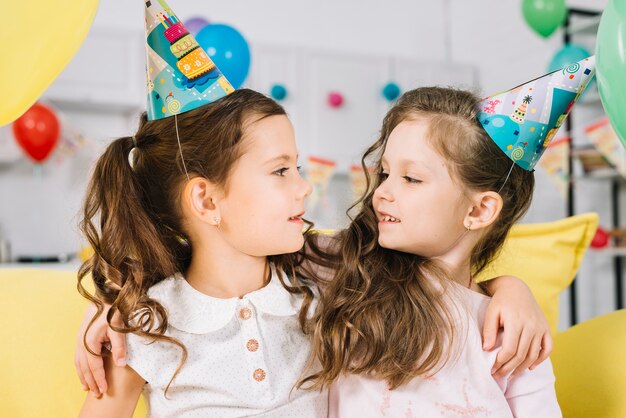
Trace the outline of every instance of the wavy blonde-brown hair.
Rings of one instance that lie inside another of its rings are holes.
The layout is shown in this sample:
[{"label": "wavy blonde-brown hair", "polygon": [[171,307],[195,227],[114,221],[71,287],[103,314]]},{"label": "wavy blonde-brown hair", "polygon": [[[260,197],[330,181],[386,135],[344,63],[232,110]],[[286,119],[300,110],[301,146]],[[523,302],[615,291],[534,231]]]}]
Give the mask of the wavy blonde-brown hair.
[{"label": "wavy blonde-brown hair", "polygon": [[[107,321],[113,330],[123,333],[132,333],[155,340],[171,342],[182,349],[180,365],[166,388],[166,392],[187,358],[187,350],[181,342],[164,334],[168,326],[167,312],[161,304],[147,296],[147,291],[151,286],[178,272],[185,272],[191,262],[192,244],[183,225],[180,197],[187,179],[177,140],[175,124],[173,118],[148,121],[145,113],[141,116],[139,127],[134,137],[123,137],[113,141],[97,162],[87,190],[80,227],[95,252],[80,268],[78,276],[78,292],[97,306],[97,312],[89,325],[103,312],[103,302],[112,306],[107,315]],[[199,176],[227,189],[229,172],[242,153],[242,141],[247,121],[285,114],[284,109],[273,100],[253,90],[240,89],[218,101],[178,115],[178,126],[184,163],[191,178]],[[295,269],[307,256],[301,251],[297,253],[267,257],[275,265],[280,281],[289,292],[305,295],[299,318],[302,327],[306,332],[306,314],[313,299],[314,274],[309,275],[311,282],[303,279],[296,280]],[[96,294],[92,296],[84,287],[81,281],[89,275],[93,278]],[[123,325],[119,327],[110,323],[115,313],[118,313]],[[82,340],[87,350],[95,355],[86,344],[86,331]],[[290,284],[284,278],[291,275]]]},{"label": "wavy blonde-brown hair", "polygon": [[467,190],[499,192],[504,202],[500,215],[473,249],[471,256],[472,274],[478,274],[499,251],[510,228],[527,210],[531,201],[534,185],[533,174],[518,167],[491,140],[477,119],[479,98],[470,92],[448,88],[430,87],[415,89],[404,94],[385,116],[379,138],[365,153],[362,160],[368,183],[368,190],[352,209],[357,211],[348,228],[337,236],[333,251],[326,253],[326,263],[336,270],[335,277],[321,297],[314,330],[313,351],[322,368],[301,381],[300,386],[326,387],[344,373],[367,375],[387,381],[390,388],[397,388],[415,377],[434,374],[448,360],[454,335],[452,306],[445,300],[446,272],[444,267],[424,257],[383,248],[378,243],[378,221],[372,206],[373,193],[381,180],[371,179],[367,167],[373,163],[377,172],[381,172],[381,157],[393,128],[405,120],[422,119],[428,122],[428,138],[435,149],[446,159],[453,179]]}]

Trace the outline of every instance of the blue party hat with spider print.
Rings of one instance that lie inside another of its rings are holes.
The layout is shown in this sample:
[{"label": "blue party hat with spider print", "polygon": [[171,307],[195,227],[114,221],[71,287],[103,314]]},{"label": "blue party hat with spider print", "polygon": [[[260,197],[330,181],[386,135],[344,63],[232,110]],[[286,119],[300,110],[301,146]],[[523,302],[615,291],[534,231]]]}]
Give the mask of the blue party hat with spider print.
[{"label": "blue party hat with spider print", "polygon": [[521,168],[532,172],[534,167],[577,101],[584,90],[595,74],[595,57],[592,56],[504,92],[491,96],[480,102],[478,118],[483,127],[500,149]]},{"label": "blue party hat with spider print", "polygon": [[233,87],[171,9],[164,0],[146,0],[145,5],[147,100],[147,112],[148,120],[161,119],[185,112],[215,101],[233,92]]}]

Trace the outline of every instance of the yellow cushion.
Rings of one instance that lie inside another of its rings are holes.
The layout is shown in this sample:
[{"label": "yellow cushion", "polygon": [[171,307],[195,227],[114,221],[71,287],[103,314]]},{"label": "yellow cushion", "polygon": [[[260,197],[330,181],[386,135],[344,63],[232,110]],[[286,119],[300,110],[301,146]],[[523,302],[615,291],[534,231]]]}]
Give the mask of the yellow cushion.
[{"label": "yellow cushion", "polygon": [[575,276],[584,255],[595,233],[598,223],[598,215],[593,213],[574,216],[553,222],[532,224],[520,224],[513,227],[500,254],[475,280],[481,281],[502,275],[514,275],[525,281],[530,288],[548,320],[553,334],[557,333],[559,306],[559,294],[570,285]]},{"label": "yellow cushion", "polygon": [[584,322],[556,335],[554,350],[551,356],[556,377],[556,391],[564,417],[581,418],[593,417],[614,418],[622,418],[626,416],[626,397],[624,392],[626,387],[626,310],[620,310]]},{"label": "yellow cushion", "polygon": [[[62,418],[77,416],[86,395],[76,375],[73,363],[76,337],[87,302],[76,290],[76,272],[35,269],[0,269],[0,324],[3,340],[0,346],[0,416],[19,418],[41,417]],[[134,416],[145,416],[145,408],[142,400]]]}]

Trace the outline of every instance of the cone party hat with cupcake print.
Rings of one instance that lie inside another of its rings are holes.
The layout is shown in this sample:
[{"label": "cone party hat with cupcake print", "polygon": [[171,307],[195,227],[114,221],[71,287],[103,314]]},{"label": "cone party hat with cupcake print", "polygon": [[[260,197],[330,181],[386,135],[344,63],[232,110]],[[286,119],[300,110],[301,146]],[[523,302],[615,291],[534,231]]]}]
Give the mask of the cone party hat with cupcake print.
[{"label": "cone party hat with cupcake print", "polygon": [[528,171],[532,170],[564,121],[595,73],[595,57],[592,56],[559,70],[543,76],[504,92],[488,97],[481,102],[478,116],[480,123],[496,144],[518,165]]},{"label": "cone party hat with cupcake print", "polygon": [[164,0],[146,0],[145,6],[147,98],[147,112],[149,120],[161,119],[185,112],[215,101],[233,92],[234,89],[210,58],[169,7]]}]

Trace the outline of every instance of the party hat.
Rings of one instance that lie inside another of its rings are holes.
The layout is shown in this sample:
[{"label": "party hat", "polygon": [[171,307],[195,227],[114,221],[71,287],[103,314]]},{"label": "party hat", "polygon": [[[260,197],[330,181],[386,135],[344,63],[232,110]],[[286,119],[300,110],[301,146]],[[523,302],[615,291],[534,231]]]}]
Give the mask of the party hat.
[{"label": "party hat", "polygon": [[161,119],[185,112],[215,101],[233,92],[234,89],[210,58],[169,7],[164,0],[146,0],[145,7],[147,98],[147,112],[149,120]]},{"label": "party hat", "polygon": [[557,71],[553,72],[504,92],[489,97],[480,102],[478,118],[483,127],[494,141],[514,162],[525,170],[532,171],[565,119],[595,73],[595,57],[592,56]]}]

